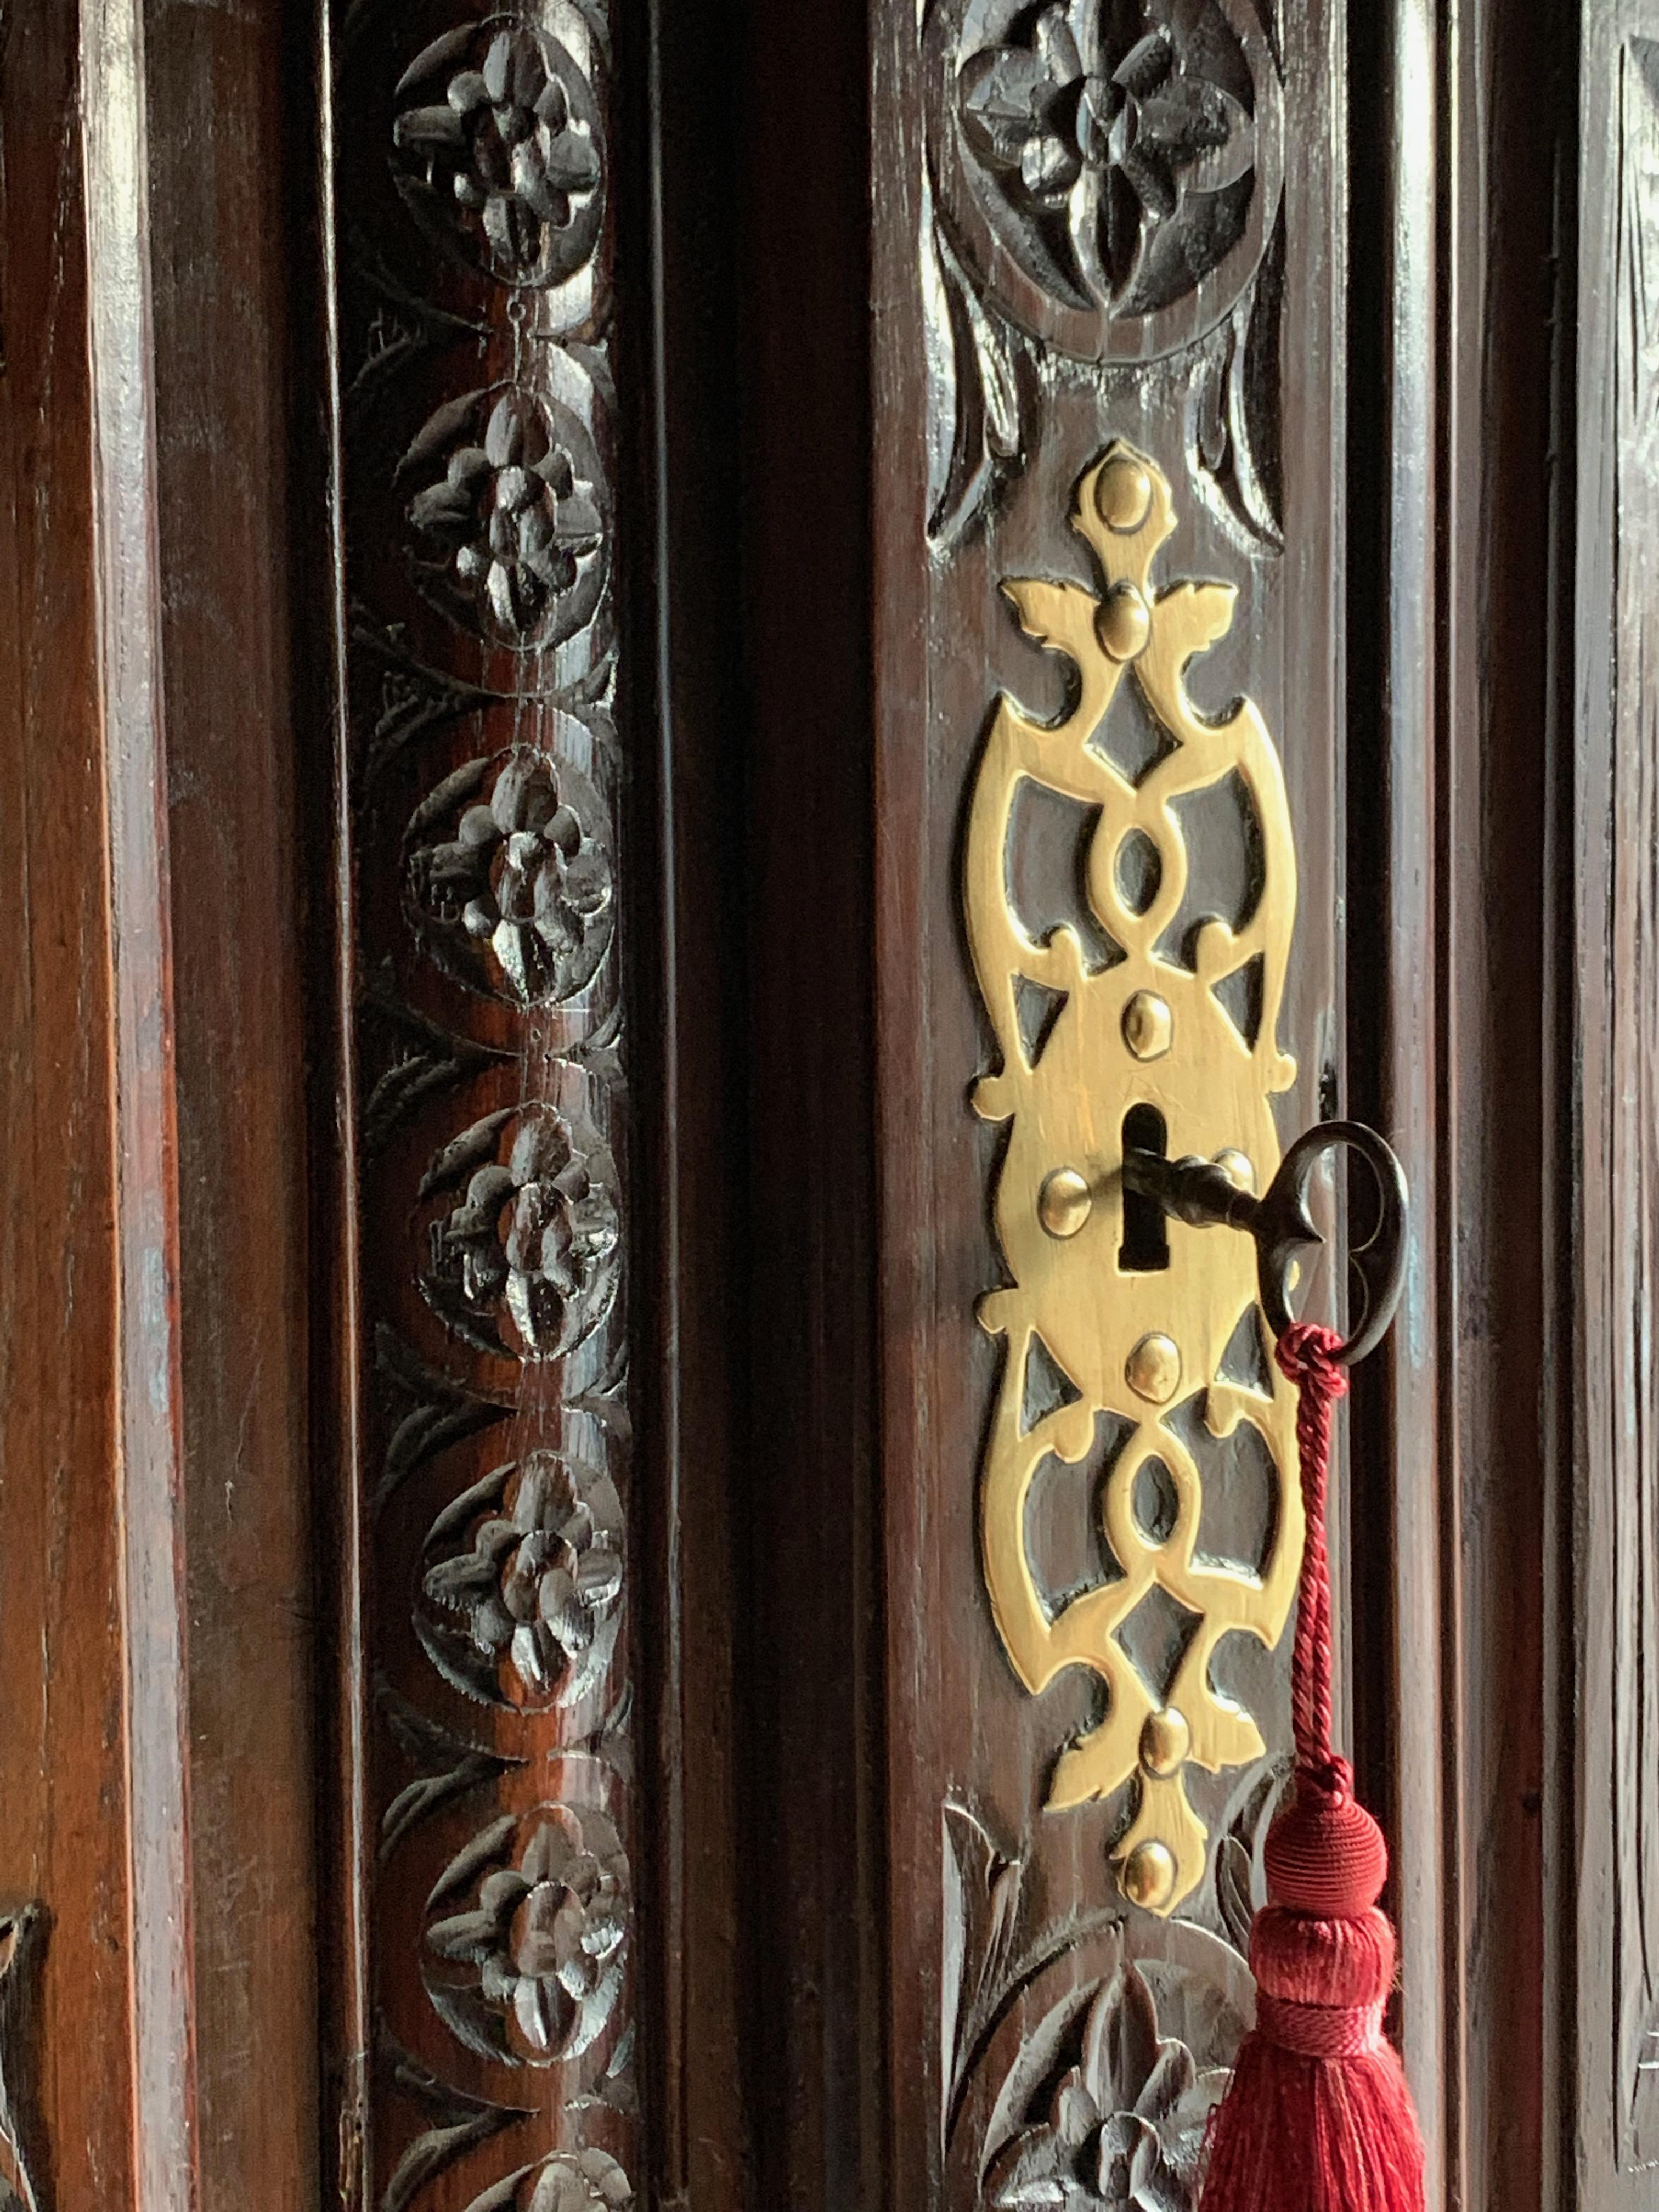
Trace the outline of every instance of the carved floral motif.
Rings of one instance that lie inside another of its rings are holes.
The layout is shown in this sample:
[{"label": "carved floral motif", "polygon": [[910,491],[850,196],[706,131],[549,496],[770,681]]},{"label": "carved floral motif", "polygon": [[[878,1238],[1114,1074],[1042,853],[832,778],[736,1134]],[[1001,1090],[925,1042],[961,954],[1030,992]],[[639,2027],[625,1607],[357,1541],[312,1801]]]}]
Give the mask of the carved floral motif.
[{"label": "carved floral motif", "polygon": [[425,1946],[434,1960],[467,1970],[460,1981],[426,1977],[429,1995],[449,2026],[471,2049],[514,2063],[545,2064],[580,2057],[611,2022],[622,1991],[630,1899],[629,1871],[618,1833],[608,1816],[595,1808],[547,1805],[523,1822],[505,1815],[457,1856],[434,1891],[428,1909],[470,1896],[463,1908],[428,1921]]},{"label": "carved floral motif", "polygon": [[921,27],[927,161],[922,181],[921,278],[930,391],[929,537],[942,550],[1023,465],[1043,352],[1085,362],[1140,362],[1194,349],[1195,466],[1215,506],[1253,542],[1277,544],[1279,231],[1283,173],[1283,88],[1274,50],[1253,0],[929,0]]},{"label": "carved floral motif", "polygon": [[1099,1990],[1085,2018],[1080,2062],[1066,2069],[1054,2092],[1048,2120],[1018,2134],[1000,2154],[986,2180],[985,2201],[1003,2212],[1036,2212],[1036,2208],[1064,2208],[1064,2212],[1166,2212],[1192,2198],[1210,2113],[1226,2086],[1226,2069],[1200,2069],[1184,2044],[1159,2035],[1156,2005],[1146,1979],[1132,1960]]},{"label": "carved floral motif", "polygon": [[[1027,1924],[1024,1862],[1002,1853],[982,1821],[963,1804],[948,1799],[943,1809],[944,1930],[941,2139],[949,2201],[992,2212],[1194,2212],[1206,2129],[1253,2010],[1253,1991],[1245,1962],[1227,1940],[1188,1919],[1165,1922],[1154,1943],[1143,1942],[1147,1923],[1103,1914],[1033,1928]],[[1206,1914],[1229,1926],[1238,1901],[1227,1894],[1228,1880],[1256,1885],[1261,1836],[1278,1778],[1267,1768],[1245,1788],[1229,1839],[1244,1857],[1205,1904]]]},{"label": "carved floral motif", "polygon": [[561,2155],[548,2161],[536,2175],[525,2203],[525,2212],[617,2212],[635,2201],[633,2189],[619,2161],[599,2148],[589,2148],[568,2156]]},{"label": "carved floral motif", "polygon": [[474,987],[526,1004],[566,1001],[591,981],[612,934],[614,883],[599,802],[590,784],[572,766],[522,744],[492,760],[468,763],[434,791],[412,823],[409,881],[418,923],[446,965]]},{"label": "carved floral motif", "polygon": [[425,426],[405,459],[405,471],[426,471],[434,460],[442,472],[412,496],[408,511],[411,524],[437,551],[429,572],[450,604],[471,611],[488,632],[504,643],[522,648],[563,637],[591,611],[604,537],[598,458],[586,429],[568,409],[520,388],[510,387],[494,396],[477,443],[475,437],[489,393],[471,394],[441,409]]},{"label": "carved floral motif", "polygon": [[1254,161],[1254,125],[1243,53],[1218,15],[1210,44],[1177,40],[1168,24],[1115,38],[1100,0],[1069,0],[1044,9],[1023,38],[986,48],[963,64],[957,88],[965,137],[979,163],[986,188],[1003,196],[1030,274],[1081,306],[1093,300],[1140,315],[1190,289],[1223,259],[1241,236]]},{"label": "carved floral motif", "polygon": [[433,1530],[430,1544],[441,1547],[458,1532],[470,1534],[470,1545],[428,1565],[422,1585],[433,1604],[464,1617],[472,1651],[486,1663],[483,1674],[469,1675],[445,1662],[445,1673],[474,1694],[494,1694],[503,1675],[517,1700],[571,1702],[591,1688],[607,1666],[615,1639],[623,1588],[623,1515],[616,1486],[607,1475],[544,1449],[495,1471],[447,1510]]},{"label": "carved floral motif", "polygon": [[611,1157],[596,1133],[548,1103],[490,1115],[463,1134],[435,1161],[422,1186],[422,1197],[459,1188],[459,1200],[431,1228],[431,1264],[422,1282],[427,1297],[459,1334],[485,1348],[535,1360],[566,1355],[594,1329],[615,1297],[620,1267],[620,1226]]},{"label": "carved floral motif", "polygon": [[411,204],[428,222],[446,223],[462,250],[492,273],[514,283],[542,284],[567,276],[592,254],[601,214],[602,146],[592,83],[576,58],[559,39],[521,20],[502,16],[453,30],[423,49],[400,82],[393,143],[404,161],[400,180]]},{"label": "carved floral motif", "polygon": [[1251,0],[1055,0],[1034,9],[1016,0],[935,0],[924,30],[933,173],[945,231],[987,297],[1034,337],[1080,358],[1145,357],[1190,343],[1228,313],[1254,275],[1271,228],[1280,188],[1282,101],[1277,65]]}]

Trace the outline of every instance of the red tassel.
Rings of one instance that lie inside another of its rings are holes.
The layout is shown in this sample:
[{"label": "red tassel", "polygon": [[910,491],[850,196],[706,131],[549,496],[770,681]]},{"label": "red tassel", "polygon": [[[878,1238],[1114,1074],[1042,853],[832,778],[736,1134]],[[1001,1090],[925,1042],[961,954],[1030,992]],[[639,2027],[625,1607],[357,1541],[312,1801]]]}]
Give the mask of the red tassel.
[{"label": "red tassel", "polygon": [[1324,1511],[1332,1408],[1348,1387],[1334,1334],[1307,1323],[1292,1323],[1277,1346],[1280,1368],[1300,1389],[1297,1435],[1307,1528],[1292,1664],[1292,1705],[1297,1751],[1296,1797],[1271,1830],[1265,1853],[1270,1903],[1255,1916],[1249,1958],[1258,1986],[1257,2025],[1241,2049],[1231,2086],[1211,2124],[1201,2212],[1423,2212],[1423,2146],[1401,2065],[1381,2028],[1396,1956],[1393,1928],[1376,1904],[1387,1875],[1387,1850],[1377,1825],[1353,1797],[1352,1770],[1331,1750],[1331,1626]]}]

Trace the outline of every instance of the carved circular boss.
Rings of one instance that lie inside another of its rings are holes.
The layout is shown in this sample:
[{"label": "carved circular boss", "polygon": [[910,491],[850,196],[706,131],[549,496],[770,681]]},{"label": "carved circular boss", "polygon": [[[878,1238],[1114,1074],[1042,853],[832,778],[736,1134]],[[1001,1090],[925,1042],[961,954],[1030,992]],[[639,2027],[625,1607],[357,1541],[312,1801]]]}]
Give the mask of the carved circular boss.
[{"label": "carved circular boss", "polygon": [[1079,361],[1144,360],[1176,351],[1201,337],[1230,313],[1254,276],[1273,229],[1283,180],[1283,97],[1279,67],[1253,0],[1154,0],[1127,7],[1109,0],[1057,0],[1036,8],[1016,0],[938,0],[923,32],[928,156],[941,227],[990,300],[1029,334]]}]

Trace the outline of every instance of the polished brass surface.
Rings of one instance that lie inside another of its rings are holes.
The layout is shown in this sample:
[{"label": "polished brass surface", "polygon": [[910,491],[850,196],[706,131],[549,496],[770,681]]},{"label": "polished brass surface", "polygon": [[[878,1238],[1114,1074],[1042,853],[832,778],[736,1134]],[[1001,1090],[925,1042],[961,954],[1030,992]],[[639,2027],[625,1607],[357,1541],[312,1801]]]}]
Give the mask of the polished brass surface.
[{"label": "polished brass surface", "polygon": [[1120,662],[1130,661],[1145,649],[1151,634],[1152,615],[1144,594],[1133,585],[1121,582],[1111,590],[1102,603],[1097,620],[1099,642],[1109,658]]},{"label": "polished brass surface", "polygon": [[1152,1404],[1164,1404],[1175,1396],[1181,1377],[1180,1350],[1170,1337],[1159,1332],[1153,1332],[1142,1338],[1132,1350],[1126,1364],[1126,1378],[1137,1395]]},{"label": "polished brass surface", "polygon": [[1176,1858],[1167,1845],[1152,1838],[1136,1844],[1120,1863],[1120,1885],[1131,1902],[1154,1912],[1167,1913],[1178,1899],[1176,1889],[1177,1873]]},{"label": "polished brass surface", "polygon": [[1170,1049],[1172,1040],[1173,1021],[1170,1006],[1161,995],[1147,990],[1133,994],[1125,1006],[1122,1025],[1125,1042],[1132,1054],[1140,1060],[1158,1059]]},{"label": "polished brass surface", "polygon": [[1042,1224],[1051,1237],[1062,1239],[1073,1236],[1083,1227],[1094,1203],[1086,1178],[1073,1168],[1057,1169],[1046,1181],[1038,1203]]},{"label": "polished brass surface", "polygon": [[1190,1752],[1191,1732],[1183,1715],[1175,1707],[1166,1707],[1148,1716],[1142,1730],[1139,1747],[1139,1761],[1146,1774],[1162,1779],[1176,1772]]},{"label": "polished brass surface", "polygon": [[1099,471],[1097,485],[1097,505],[1103,520],[1116,533],[1138,532],[1146,519],[1152,496],[1152,477],[1145,465],[1121,452]]},{"label": "polished brass surface", "polygon": [[[1072,1665],[1092,1669],[1109,1690],[1105,1717],[1058,1752],[1048,1792],[1051,1809],[1105,1797],[1133,1778],[1136,1800],[1115,1858],[1123,1893],[1155,1912],[1170,1912],[1201,1880],[1207,1837],[1185,1788],[1188,1763],[1212,1771],[1261,1759],[1265,1743],[1255,1717],[1212,1687],[1210,1664],[1222,1637],[1241,1631],[1273,1645],[1287,1620],[1304,1539],[1290,1388],[1273,1370],[1259,1388],[1222,1377],[1223,1354],[1256,1293],[1251,1239],[1166,1219],[1167,1264],[1139,1272],[1125,1258],[1124,1121],[1137,1106],[1161,1116],[1170,1156],[1240,1154],[1265,1186],[1280,1159],[1271,1100],[1295,1074],[1276,1037],[1296,905],[1295,862],[1282,769],[1261,715],[1247,699],[1218,717],[1196,712],[1184,688],[1187,666],[1230,629],[1237,592],[1224,582],[1153,583],[1152,566],[1175,526],[1168,482],[1147,458],[1119,443],[1079,479],[1072,521],[1095,562],[1099,586],[1025,577],[1004,584],[1024,631],[1072,665],[1071,712],[1048,723],[999,698],[975,775],[964,848],[963,909],[975,976],[1000,1047],[999,1064],[974,1087],[975,1110],[1008,1130],[992,1188],[998,1241],[1011,1280],[981,1299],[980,1321],[1007,1346],[983,1463],[981,1527],[984,1577],[999,1632],[1022,1683],[1039,1693]],[[1034,938],[1009,896],[1008,854],[1016,793],[1027,781],[1097,811],[1083,872],[1092,915],[1124,957],[1105,966],[1069,923]],[[1100,1487],[1102,1526],[1119,1574],[1050,1607],[1025,1551],[1026,1501],[1045,1458],[1078,1465],[1091,1455],[1108,1414],[1132,1424]],[[1275,1534],[1260,1575],[1199,1553],[1204,1475],[1171,1418],[1186,1393],[1218,1439],[1248,1422],[1261,1437],[1277,1474]],[[1246,921],[1204,921],[1179,951],[1158,949],[1186,899],[1191,868],[1177,801],[1236,775],[1247,797],[1261,881]],[[1117,1633],[1156,1584],[1198,1620],[1166,1695],[1145,1680]],[[1169,742],[1134,782],[1093,742],[1127,682]],[[1173,1525],[1154,1538],[1133,1510],[1137,1474],[1152,1458],[1167,1469],[1176,1501]],[[1139,1348],[1153,1336],[1170,1343],[1180,1377],[1164,1411],[1139,1391],[1130,1371]],[[1036,1339],[1077,1394],[1025,1425],[1027,1365]],[[1119,888],[1119,847],[1138,831],[1158,849],[1157,885],[1139,913]],[[1259,959],[1259,1017],[1248,1036],[1229,1014],[1217,988]],[[1021,979],[1060,996],[1044,1036],[1029,1046],[1018,1017]],[[1079,1177],[1091,1202],[1076,1225],[1052,1193],[1057,1170]],[[1186,1741],[1154,1731],[1158,1758],[1143,1758],[1146,1724],[1168,1705],[1181,1715]]]}]

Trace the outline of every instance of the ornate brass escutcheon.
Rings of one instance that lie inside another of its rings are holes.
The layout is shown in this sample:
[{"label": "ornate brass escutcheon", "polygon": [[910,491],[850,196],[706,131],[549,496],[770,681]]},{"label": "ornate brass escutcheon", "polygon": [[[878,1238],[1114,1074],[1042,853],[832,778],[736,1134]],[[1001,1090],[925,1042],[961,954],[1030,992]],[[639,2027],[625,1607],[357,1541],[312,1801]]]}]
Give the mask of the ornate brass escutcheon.
[{"label": "ornate brass escutcheon", "polygon": [[[981,1564],[998,1632],[1022,1683],[1039,1693],[1071,1665],[1093,1669],[1109,1692],[1104,1718],[1058,1754],[1048,1796],[1052,1808],[1103,1797],[1133,1780],[1137,1798],[1114,1860],[1126,1896],[1167,1915],[1201,1879],[1207,1836],[1185,1787],[1190,1763],[1212,1771],[1258,1759],[1265,1747],[1256,1720],[1212,1683],[1210,1662],[1222,1638],[1243,1631],[1272,1646],[1283,1631],[1294,1593],[1304,1526],[1295,1473],[1294,1395],[1269,1359],[1237,1381],[1223,1364],[1257,1296],[1255,1255],[1246,1237],[1209,1236],[1202,1220],[1125,1187],[1125,1152],[1191,1156],[1239,1191],[1266,1191],[1280,1161],[1272,1100],[1295,1076],[1276,1036],[1296,908],[1296,863],[1281,765],[1261,713],[1243,699],[1218,720],[1198,714],[1184,689],[1187,665],[1229,630],[1237,593],[1223,582],[1155,582],[1152,565],[1175,525],[1168,482],[1147,458],[1118,442],[1079,478],[1072,520],[1097,563],[1098,586],[1019,578],[1004,585],[1025,632],[1072,664],[1072,708],[1054,723],[1034,719],[1006,694],[998,700],[973,787],[964,863],[964,916],[978,986],[997,1038],[1000,1065],[975,1085],[975,1109],[1009,1132],[993,1185],[994,1222],[1011,1284],[984,1297],[979,1318],[1007,1346],[982,1470]],[[1009,888],[1009,847],[1016,797],[1026,779],[1098,812],[1085,848],[1085,885],[1091,915],[1122,957],[1112,960],[1068,923],[1038,940],[1023,926]],[[1104,1416],[1129,1425],[1103,1483],[1101,1516],[1117,1577],[1051,1605],[1027,1555],[1026,1510],[1036,1474],[1048,1455],[1075,1466],[1090,1457]],[[1278,1487],[1273,1532],[1259,1572],[1206,1556],[1200,1544],[1204,1479],[1170,1416],[1200,1393],[1203,1425],[1218,1439],[1249,1423],[1267,1446]],[[1236,775],[1248,800],[1259,875],[1253,905],[1236,927],[1212,917],[1172,944],[1190,872],[1179,801]],[[1165,1695],[1144,1679],[1120,1632],[1155,1585],[1197,1620]],[[1137,687],[1163,748],[1137,777],[1114,764],[1100,738],[1126,684]],[[1136,1477],[1155,1459],[1170,1479],[1173,1521],[1150,1528],[1136,1515]],[[1046,1353],[1073,1395],[1029,1418],[1028,1364]],[[1049,994],[1050,1018],[1036,1035],[1021,1023],[1022,993],[1032,984]],[[1137,1243],[1136,1203],[1154,1209],[1155,1249]],[[1157,857],[1126,889],[1127,844]],[[1222,987],[1249,972],[1251,1019]]]}]

